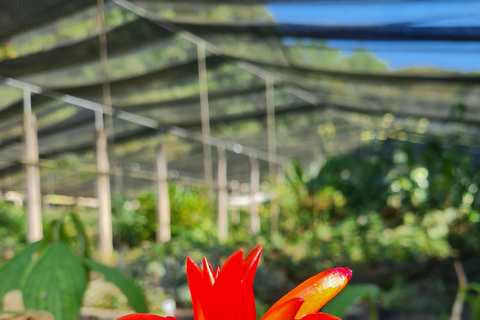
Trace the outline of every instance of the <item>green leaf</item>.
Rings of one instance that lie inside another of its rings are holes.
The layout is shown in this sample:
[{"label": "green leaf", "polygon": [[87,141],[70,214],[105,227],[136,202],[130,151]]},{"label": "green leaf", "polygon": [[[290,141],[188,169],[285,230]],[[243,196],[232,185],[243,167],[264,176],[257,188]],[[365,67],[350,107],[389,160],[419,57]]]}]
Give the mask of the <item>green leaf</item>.
[{"label": "green leaf", "polygon": [[480,283],[473,282],[468,284],[470,289],[477,291],[479,294],[480,292]]},{"label": "green leaf", "polygon": [[124,294],[127,298],[130,304],[136,312],[140,313],[144,313],[148,311],[147,308],[146,299],[141,288],[135,283],[133,279],[125,275],[120,271],[95,262],[92,260],[87,258],[85,261],[86,265],[92,270],[102,274],[109,281],[115,284]]},{"label": "green leaf", "polygon": [[67,245],[62,242],[50,244],[29,269],[21,282],[21,289],[25,307],[30,309],[43,310],[50,312],[58,320],[77,320],[82,302],[87,283],[87,274],[85,268]]},{"label": "green leaf", "polygon": [[74,224],[77,233],[79,250],[82,257],[88,257],[90,256],[88,239],[86,234],[85,227],[85,226],[77,214],[73,213],[70,213],[70,216]]},{"label": "green leaf", "polygon": [[472,300],[471,304],[472,312],[472,319],[475,320],[480,320],[480,294],[473,299]]},{"label": "green leaf", "polygon": [[20,289],[20,280],[32,259],[33,254],[36,252],[41,242],[42,241],[38,241],[31,244],[5,264],[0,270],[0,307],[2,307],[3,297],[6,293],[13,290]]},{"label": "green leaf", "polygon": [[60,219],[55,219],[50,222],[45,229],[43,240],[48,243],[54,243],[59,241],[60,239],[60,228],[63,222],[63,218],[58,218]]},{"label": "green leaf", "polygon": [[327,313],[341,318],[345,315],[346,311],[352,306],[360,299],[364,299],[372,303],[375,300],[379,293],[379,288],[374,285],[349,285],[345,288],[335,297],[321,309],[321,312]]}]

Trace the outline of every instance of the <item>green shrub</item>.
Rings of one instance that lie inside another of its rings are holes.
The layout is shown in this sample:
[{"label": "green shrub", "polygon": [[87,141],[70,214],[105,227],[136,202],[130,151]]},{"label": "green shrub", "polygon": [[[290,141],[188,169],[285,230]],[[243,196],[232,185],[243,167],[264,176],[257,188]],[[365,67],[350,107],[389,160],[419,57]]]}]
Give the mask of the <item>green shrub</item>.
[{"label": "green shrub", "polygon": [[25,246],[25,213],[22,207],[18,207],[11,203],[6,201],[0,201],[0,266],[5,257],[17,252]]}]

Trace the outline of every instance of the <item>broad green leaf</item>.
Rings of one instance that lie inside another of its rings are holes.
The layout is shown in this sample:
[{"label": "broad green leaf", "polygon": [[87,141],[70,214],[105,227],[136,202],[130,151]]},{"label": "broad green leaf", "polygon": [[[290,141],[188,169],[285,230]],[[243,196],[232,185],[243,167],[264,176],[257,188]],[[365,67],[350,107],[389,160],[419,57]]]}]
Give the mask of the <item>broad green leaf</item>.
[{"label": "broad green leaf", "polygon": [[41,242],[42,241],[38,241],[29,245],[21,252],[14,257],[3,266],[0,270],[0,307],[2,307],[3,297],[6,293],[13,290],[20,289],[20,280],[32,259],[33,254],[37,251]]},{"label": "broad green leaf", "polygon": [[87,258],[85,261],[86,265],[92,270],[102,274],[109,281],[115,284],[124,294],[127,298],[130,304],[136,312],[140,313],[144,313],[148,311],[147,308],[146,299],[141,288],[135,283],[133,279],[129,278],[120,271],[95,262],[92,260]]},{"label": "broad green leaf", "polygon": [[374,285],[348,285],[335,297],[322,308],[321,312],[327,313],[341,318],[344,317],[346,311],[358,301],[358,299],[364,299],[371,302],[377,298],[379,291],[378,287]]},{"label": "broad green leaf", "polygon": [[30,268],[22,279],[21,284],[21,289],[25,307],[31,309],[50,311],[56,320],[77,320],[82,302],[87,283],[87,274],[85,268],[67,245],[61,242],[50,245],[38,258]]}]

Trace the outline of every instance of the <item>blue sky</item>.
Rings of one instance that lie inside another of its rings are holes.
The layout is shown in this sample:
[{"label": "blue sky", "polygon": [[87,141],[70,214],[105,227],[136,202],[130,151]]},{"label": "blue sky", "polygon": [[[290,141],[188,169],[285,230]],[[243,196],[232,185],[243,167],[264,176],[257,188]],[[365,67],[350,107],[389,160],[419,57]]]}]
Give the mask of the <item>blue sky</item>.
[{"label": "blue sky", "polygon": [[[277,23],[297,23],[335,26],[353,26],[380,25],[394,23],[410,23],[414,26],[480,26],[480,1],[467,0],[437,1],[390,1],[378,2],[365,0],[355,3],[338,1],[315,3],[283,3],[271,4],[267,6],[269,10],[274,16]],[[329,46],[341,49],[348,55],[356,48],[361,48],[373,51],[380,59],[387,61],[392,69],[416,66],[427,66],[465,71],[480,71],[480,43],[442,42],[404,42],[329,40]]]}]

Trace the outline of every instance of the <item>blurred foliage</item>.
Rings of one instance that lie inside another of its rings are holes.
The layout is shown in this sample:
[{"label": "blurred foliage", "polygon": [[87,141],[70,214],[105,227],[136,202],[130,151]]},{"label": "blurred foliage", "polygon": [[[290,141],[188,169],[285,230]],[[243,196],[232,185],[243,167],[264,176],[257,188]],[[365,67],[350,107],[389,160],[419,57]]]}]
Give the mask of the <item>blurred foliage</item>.
[{"label": "blurred foliage", "polygon": [[118,287],[111,283],[106,281],[103,277],[97,274],[91,274],[88,285],[83,300],[83,305],[89,307],[107,309],[121,309],[126,310],[130,308],[127,300]]},{"label": "blurred foliage", "polygon": [[[321,270],[340,265],[348,265],[356,270],[360,281],[377,282],[384,290],[365,288],[351,291],[368,305],[380,305],[407,313],[422,310],[438,314],[446,313],[452,300],[450,290],[440,280],[424,279],[425,284],[406,282],[410,274],[428,270],[430,262],[441,261],[453,256],[469,257],[478,253],[479,202],[477,194],[479,174],[478,165],[469,153],[459,147],[443,148],[433,142],[420,149],[414,149],[408,145],[392,148],[389,153],[382,155],[349,155],[329,160],[320,168],[313,166],[308,170],[302,169],[299,163],[294,163],[287,173],[286,182],[277,184],[278,204],[280,208],[279,234],[270,234],[270,204],[263,204],[258,207],[263,222],[261,235],[253,238],[248,234],[248,213],[241,208],[239,220],[233,220],[230,225],[228,242],[222,246],[216,241],[214,219],[205,190],[178,185],[169,187],[172,206],[172,241],[162,246],[150,245],[154,238],[155,197],[153,193],[142,193],[116,220],[116,231],[121,233],[119,245],[141,246],[135,258],[127,258],[127,250],[121,255],[126,267],[133,276],[149,279],[147,270],[157,269],[161,271],[156,283],[183,306],[189,304],[184,266],[187,254],[199,262],[204,255],[211,259],[213,265],[218,265],[239,246],[248,249],[260,244],[265,247],[263,263],[259,267],[254,287],[260,305],[272,303],[280,297],[290,282],[300,282]],[[418,302],[414,308],[398,304],[407,297]],[[405,280],[397,281],[394,275],[409,269],[410,273],[404,273]],[[435,311],[437,299],[443,299],[445,307]],[[417,301],[419,289],[425,292],[425,299]],[[373,307],[369,307],[373,318],[377,316]],[[337,312],[344,313],[348,308],[343,308]],[[432,285],[437,288],[433,292],[429,289]]]},{"label": "blurred foliage", "polygon": [[[11,59],[41,51],[45,51],[55,47],[83,40],[90,37],[98,34],[98,27],[96,27],[96,8],[91,8],[80,12],[73,16],[69,16],[61,19],[55,23],[25,33],[18,37],[14,37],[9,43],[4,44],[0,44],[0,60],[5,59]],[[110,4],[106,6],[105,18],[107,30],[133,20],[136,18],[134,14]]]},{"label": "blurred foliage", "polygon": [[[170,205],[171,213],[171,232],[173,238],[181,237],[185,242],[208,244],[214,237],[216,230],[214,222],[212,219],[210,203],[205,191],[201,189],[185,188],[182,184],[169,186]],[[144,241],[155,241],[156,235],[156,195],[153,191],[140,193],[135,201],[122,201],[122,199],[114,203],[115,209],[118,208],[119,213],[114,219],[114,232],[118,233],[120,241],[117,245],[125,244],[131,247],[140,245]],[[201,229],[197,227],[201,225]]]},{"label": "blurred foliage", "polygon": [[467,296],[467,301],[470,306],[472,310],[472,320],[480,320],[480,283],[471,283],[470,282],[469,287],[474,294],[473,294],[468,297]]},{"label": "blurred foliage", "polygon": [[429,278],[419,279],[415,282],[406,282],[401,275],[396,275],[394,281],[394,286],[389,290],[381,293],[381,303],[384,308],[396,310],[399,314],[406,314],[414,312],[421,312],[429,314],[449,314],[453,300],[449,295],[446,285],[439,279],[433,279]]},{"label": "blurred foliage", "polygon": [[[453,256],[466,258],[478,256],[479,230],[479,213],[478,185],[480,177],[476,158],[460,147],[444,148],[433,142],[421,148],[406,144],[393,147],[386,144],[381,153],[353,154],[331,159],[321,166],[313,164],[305,170],[297,161],[289,168],[285,182],[277,182],[276,190],[280,216],[277,234],[272,234],[269,218],[272,208],[270,203],[259,204],[258,209],[262,222],[260,236],[252,237],[248,234],[249,219],[248,208],[238,208],[238,218],[231,220],[227,244],[219,244],[216,238],[216,218],[213,202],[204,188],[183,186],[179,183],[169,187],[172,227],[172,241],[162,245],[154,245],[155,237],[156,194],[152,191],[140,192],[135,199],[118,198],[113,202],[114,222],[113,229],[119,270],[139,280],[153,312],[161,314],[161,300],[170,297],[175,298],[179,307],[188,307],[191,303],[185,271],[185,259],[188,255],[198,262],[206,255],[213,265],[221,265],[228,256],[240,247],[247,251],[257,245],[264,246],[263,259],[258,269],[254,288],[260,312],[283,295],[291,286],[323,270],[339,265],[345,265],[355,269],[355,281],[372,283],[371,286],[354,286],[344,294],[366,307],[372,319],[378,316],[377,306],[400,313],[427,312],[440,316],[448,314],[455,288],[450,282],[428,275],[432,266]],[[93,277],[85,302],[89,306],[121,308],[127,303],[118,290],[110,286],[102,286],[105,280]],[[0,216],[8,227],[0,229],[14,237],[23,233],[23,210],[5,202],[0,206],[7,214]],[[344,303],[332,301],[333,312],[338,315],[356,311]],[[84,252],[78,240],[69,242],[77,256]],[[75,226],[66,224],[65,234],[75,234]],[[95,236],[91,222],[86,229],[90,237]],[[471,302],[478,298],[472,288]],[[264,184],[264,191],[270,191],[270,185]],[[24,239],[16,239],[18,245],[22,245]],[[46,239],[52,239],[51,233],[47,232]],[[438,308],[438,301],[442,301],[442,308]]]},{"label": "blurred foliage", "polygon": [[[479,161],[471,156],[469,151],[457,146],[446,148],[437,143],[430,143],[421,151],[409,147],[397,148],[388,154],[361,157],[357,154],[338,157],[305,171],[297,161],[289,168],[286,182],[277,184],[278,205],[280,210],[279,234],[271,234],[271,203],[257,206],[262,219],[261,234],[252,238],[248,232],[248,211],[240,208],[240,218],[231,222],[229,242],[221,245],[216,240],[216,217],[213,202],[205,190],[181,185],[170,186],[172,241],[162,246],[151,244],[155,239],[156,196],[154,192],[141,192],[136,199],[117,198],[114,202],[114,235],[120,269],[140,280],[153,311],[161,313],[159,300],[172,295],[181,307],[190,304],[184,265],[187,254],[198,262],[206,255],[214,266],[219,264],[239,246],[247,250],[259,244],[265,248],[263,261],[258,270],[255,285],[260,310],[281,296],[291,284],[304,280],[321,270],[340,265],[353,266],[357,275],[372,273],[366,281],[377,281],[386,291],[378,293],[378,288],[357,286],[345,291],[350,300],[354,296],[373,302],[381,294],[383,307],[409,311],[415,308],[439,313],[449,306],[448,289],[441,282],[409,283],[394,276],[403,264],[412,269],[456,255],[462,256],[478,255],[480,239]],[[211,37],[227,54],[255,60],[309,68],[367,72],[389,72],[389,65],[369,52],[361,49],[348,54],[331,47],[324,40],[286,39],[283,44],[277,39],[252,40],[248,37]],[[376,85],[329,79],[301,79],[292,75],[287,80],[307,88],[316,88],[325,102],[357,106],[369,101],[387,103],[391,110],[400,110],[405,104],[405,91],[412,99],[437,101],[440,90],[443,101],[458,100],[471,93],[475,95],[475,88],[450,85],[439,89],[428,84]],[[335,139],[341,132],[341,125],[351,126],[350,122],[371,126],[372,130],[358,133],[367,142],[379,134],[373,128],[406,135],[400,130],[419,132],[429,126],[426,118],[402,122],[390,114],[376,118],[342,113],[342,122],[326,121],[328,114],[291,114],[277,119],[277,135],[284,146],[297,145],[300,138],[291,134],[292,129],[314,127],[310,137],[324,140],[326,153],[335,155],[340,147]],[[96,36],[98,31],[94,23],[95,11],[88,10],[17,38],[0,46],[0,59],[12,59]],[[184,63],[196,55],[195,47],[176,37],[171,42],[151,45],[132,52],[109,57],[108,69],[111,80],[127,78],[156,70],[177,63]],[[271,22],[272,18],[263,5],[255,8],[222,5],[198,8],[191,12],[180,4],[158,4],[158,14],[165,19],[177,21],[200,17],[207,20],[228,21],[251,20]],[[179,82],[158,81],[141,88],[136,87],[113,98],[114,105],[140,104],[194,96],[198,91],[197,77]],[[26,80],[52,87],[65,85],[72,86],[96,83],[102,78],[96,61],[43,74],[29,75]],[[23,210],[1,201],[0,206],[0,259],[9,251],[19,251],[25,244]],[[249,87],[255,84],[255,77],[233,65],[224,65],[216,72],[208,71],[208,86],[210,91]],[[214,135],[234,141],[256,139],[264,126],[258,120],[218,124],[211,129]],[[123,307],[126,302],[117,289],[104,285],[105,279],[93,277],[86,301],[88,305],[107,307]],[[123,160],[139,161],[140,156],[151,161],[158,139],[154,138],[116,143],[114,153]],[[264,108],[263,96],[259,101],[240,99],[211,102],[212,116]],[[47,126],[75,115],[75,108],[60,108],[51,102],[44,105],[51,111],[39,119],[39,127]],[[169,135],[166,139],[169,161],[190,156],[192,145]],[[107,3],[106,12],[107,30],[134,20],[134,15]],[[173,114],[168,108],[157,108],[141,114],[156,119],[184,120],[188,112]],[[68,169],[80,162],[94,162],[94,154],[90,152],[81,156],[67,155],[60,159],[58,168]],[[465,103],[459,102],[449,110],[453,122],[462,119],[469,109]],[[21,97],[21,91],[0,87],[4,106]],[[295,98],[278,87],[275,91],[275,100],[283,104],[295,102]],[[73,133],[72,137],[62,139],[63,143],[83,142],[89,135]],[[78,256],[84,252],[78,240],[65,239]],[[85,173],[70,177],[69,184],[79,183],[93,177]],[[21,126],[2,131],[0,138],[21,134]],[[425,73],[426,69],[415,68],[400,70],[405,73]],[[447,74],[439,69],[430,69],[429,74]],[[66,234],[73,232],[74,226],[64,225]],[[47,241],[53,241],[55,235],[47,232]],[[86,233],[94,236],[93,227],[87,227]],[[438,300],[445,308],[438,310]],[[106,289],[99,293],[94,287]],[[431,285],[435,292],[425,289]],[[21,181],[22,173],[15,176]]]},{"label": "blurred foliage", "polygon": [[239,22],[246,21],[273,22],[273,15],[262,5],[252,5],[248,6],[242,5],[228,4],[210,5],[200,4],[193,6],[186,5],[182,3],[177,4],[172,2],[173,3],[159,3],[151,7],[151,12],[166,20],[174,20],[189,21],[194,20],[222,22]]},{"label": "blurred foliage", "polygon": [[12,59],[16,58],[17,54],[16,53],[12,48],[10,43],[3,43],[5,44],[0,44],[0,60],[8,58],[8,59]]},{"label": "blurred foliage", "polygon": [[[310,230],[320,236],[324,242],[330,242],[334,252],[340,253],[342,247],[347,248],[349,258],[353,260],[373,261],[391,259],[419,258],[421,254],[442,258],[450,255],[450,246],[461,251],[472,251],[479,239],[475,232],[478,228],[480,203],[477,192],[480,175],[479,166],[466,151],[456,146],[446,150],[436,143],[430,143],[415,155],[408,146],[393,151],[391,156],[374,156],[368,159],[352,155],[330,160],[314,175],[302,171],[299,164],[295,163],[289,172],[287,179],[289,184],[281,187],[279,196],[283,217],[281,227],[284,235],[293,238],[295,233],[304,236],[305,230]],[[392,246],[384,256],[382,246]],[[333,240],[341,235],[341,245]],[[293,219],[297,214],[301,219]],[[402,248],[406,248],[408,252],[404,252]]]},{"label": "blurred foliage", "polygon": [[0,201],[0,262],[10,257],[24,247],[25,243],[25,215],[24,208],[16,206],[12,203],[5,201]]}]

